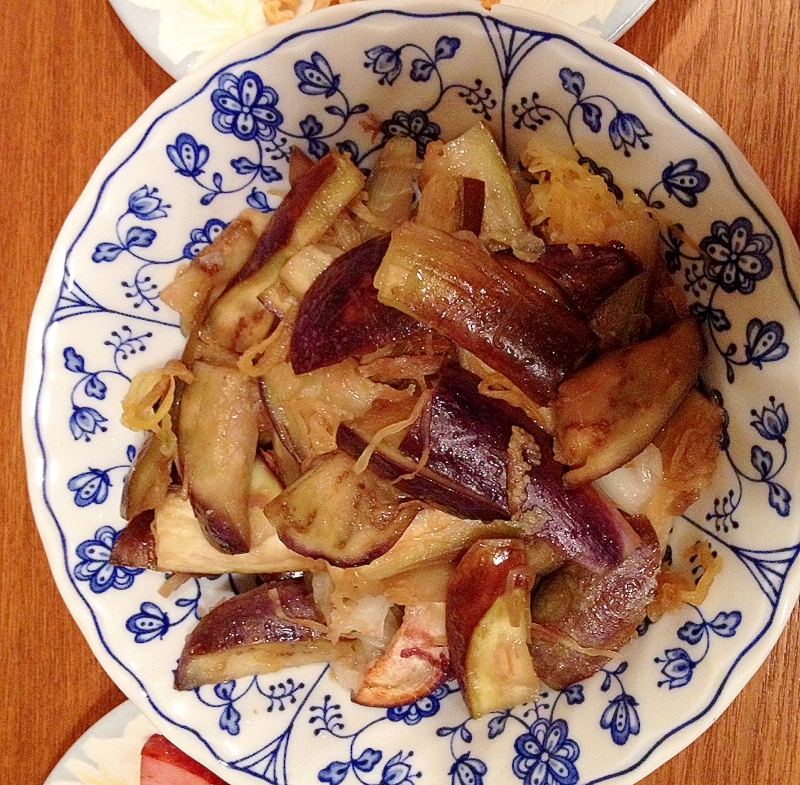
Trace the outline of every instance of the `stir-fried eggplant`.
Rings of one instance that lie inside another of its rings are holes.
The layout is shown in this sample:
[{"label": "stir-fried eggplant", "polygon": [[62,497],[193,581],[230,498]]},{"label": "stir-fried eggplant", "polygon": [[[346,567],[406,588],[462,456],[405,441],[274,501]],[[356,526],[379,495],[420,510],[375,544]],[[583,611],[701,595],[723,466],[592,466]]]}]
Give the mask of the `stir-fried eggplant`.
[{"label": "stir-fried eggplant", "polygon": [[417,170],[416,143],[409,137],[393,137],[388,140],[365,185],[366,199],[365,205],[366,211],[361,214],[368,223],[383,232],[390,231],[411,216]]},{"label": "stir-fried eggplant", "polygon": [[608,656],[591,650],[616,651],[634,635],[645,614],[646,607],[654,595],[661,562],[661,552],[655,531],[645,517],[635,517],[630,520],[641,540],[641,545],[619,566],[604,575],[598,575],[573,562],[542,579],[533,592],[531,607],[533,625],[531,631],[531,648],[536,670],[542,680],[554,689],[562,689],[570,684],[588,677],[608,661]]},{"label": "stir-fried eggplant", "polygon": [[484,499],[500,512],[493,517],[509,518],[507,464],[512,425],[522,421],[523,417],[515,418],[510,410],[505,410],[495,402],[478,393],[478,378],[456,365],[450,365],[445,368],[434,386],[430,400],[417,420],[411,427],[398,447],[401,452],[426,466],[434,475],[438,475]]},{"label": "stir-fried eggplant", "polygon": [[312,571],[316,568],[314,561],[287,548],[279,539],[274,527],[260,508],[251,506],[249,510],[250,547],[247,553],[234,554],[222,552],[209,542],[189,502],[176,489],[155,513],[151,536],[154,540],[155,563],[152,567],[166,572],[197,573],[213,575],[228,573],[249,574]]},{"label": "stir-fried eggplant", "polygon": [[362,683],[352,696],[354,702],[364,705],[386,707],[404,705],[423,698],[448,679],[450,674],[448,644],[445,631],[445,602],[426,602],[405,607],[402,623],[385,651],[367,670]]},{"label": "stir-fried eggplant", "polygon": [[301,179],[314,165],[316,162],[299,147],[295,145],[291,148],[289,160],[288,175],[288,180],[292,189]]},{"label": "stir-fried eggplant", "polygon": [[336,646],[324,636],[324,620],[315,607],[303,579],[288,579],[268,582],[219,604],[203,617],[187,638],[175,674],[175,687],[180,690],[188,690],[206,684],[232,680],[247,675],[269,673],[288,667],[328,661],[335,655]]},{"label": "stir-fried eggplant", "polygon": [[478,245],[408,221],[392,234],[392,240],[375,277],[379,301],[403,311],[437,330],[508,378],[538,404],[546,404],[554,397],[561,382],[581,364],[595,344],[594,335],[581,317],[535,288],[528,286]]},{"label": "stir-fried eggplant", "polygon": [[373,278],[388,247],[391,235],[385,234],[372,239],[339,257],[317,277],[300,304],[291,339],[289,357],[294,373],[300,374],[340,362],[346,358],[369,353],[392,341],[406,337],[423,329],[416,320],[396,309],[380,303],[373,285]]},{"label": "stir-fried eggplant", "polygon": [[355,460],[343,453],[331,453],[268,504],[265,513],[276,529],[279,537],[292,551],[313,558],[323,558],[336,567],[351,567],[367,563],[389,550],[409,525],[419,509],[418,505],[403,504],[399,491],[370,473],[359,475],[352,471]]},{"label": "stir-fried eggplant", "polygon": [[173,457],[164,450],[158,439],[151,435],[137,455],[125,480],[121,504],[121,516],[129,522],[144,512],[155,510],[165,500],[171,480]]},{"label": "stir-fried eggplant", "polygon": [[[655,225],[643,208],[614,200],[602,181],[573,162],[523,153],[534,177],[526,204],[487,126],[478,124],[455,140],[430,142],[420,168],[412,138],[389,139],[367,178],[349,157],[334,151],[316,162],[294,150],[290,163],[291,191],[271,217],[248,211],[233,222],[165,291],[165,300],[179,311],[188,342],[181,359],[141,380],[127,407],[129,424],[156,434],[141,451],[124,488],[123,511],[130,521],[113,548],[111,563],[190,573],[258,572],[266,584],[214,607],[189,636],[175,675],[179,690],[312,662],[332,661],[360,704],[389,707],[420,699],[455,673],[473,717],[536,698],[540,678],[557,689],[591,674],[632,636],[654,594],[670,516],[685,509],[710,477],[718,450],[721,410],[693,389],[705,354],[699,331],[654,251]],[[637,510],[613,484],[651,462],[657,468]],[[592,203],[596,227],[581,232],[583,203]],[[602,476],[614,503],[589,483]],[[616,506],[651,517],[627,518]]]},{"label": "stir-fried eggplant", "polygon": [[719,455],[724,421],[724,412],[720,407],[697,391],[693,389],[655,438],[653,442],[661,453],[663,468],[663,478],[645,510],[647,515],[657,532],[664,549],[669,535],[671,521],[676,516],[681,515],[698,499],[703,488],[709,484],[716,467]]},{"label": "stir-fried eggplant", "polygon": [[250,547],[248,553],[232,554],[222,552],[210,542],[188,499],[180,485],[172,486],[161,503],[153,510],[149,510],[135,517],[120,534],[115,542],[110,559],[111,563],[155,569],[166,572],[180,573],[221,574],[226,572],[247,573],[259,573],[310,569],[314,563],[291,551],[280,542],[273,527],[265,517],[261,507],[283,490],[280,483],[260,455],[253,465],[248,496]]},{"label": "stir-fried eggplant", "polygon": [[312,459],[336,449],[336,435],[339,424],[363,415],[377,398],[385,396],[402,400],[410,398],[407,392],[399,391],[374,382],[359,372],[357,361],[349,358],[339,363],[302,374],[295,374],[289,363],[279,363],[264,371],[260,381],[261,392],[278,439],[302,468]]},{"label": "stir-fried eggplant", "polygon": [[[602,572],[618,564],[638,546],[638,539],[621,514],[600,494],[588,485],[566,490],[562,482],[564,467],[553,458],[551,437],[520,413],[477,393],[477,377],[457,367],[450,367],[441,376],[423,413],[399,445],[384,442],[372,453],[368,466],[378,475],[392,479],[399,490],[462,517],[492,519],[513,517],[508,494],[508,449],[514,427],[523,427],[535,443],[537,465],[531,465],[522,480],[522,501],[516,513],[533,513],[529,531],[591,569]],[[375,432],[366,426],[370,418],[366,417],[359,422],[340,426],[337,437],[340,448],[358,458]]]},{"label": "stir-fried eggplant", "polygon": [[234,370],[198,362],[193,365],[194,381],[188,385],[182,397],[178,429],[179,461],[184,485],[196,514],[211,541],[221,550],[230,553],[245,553],[249,547],[248,497],[258,438],[261,402],[256,381]]},{"label": "stir-fried eggplant", "polygon": [[651,316],[652,310],[649,306],[650,294],[650,273],[642,272],[627,281],[596,307],[589,317],[589,325],[598,338],[600,350],[604,352],[627,347],[646,336],[653,324]]},{"label": "stir-fried eggplant", "polygon": [[539,683],[528,648],[530,630],[530,593],[535,576],[526,561],[525,547],[521,540],[498,540],[477,541],[462,558],[448,587],[446,618],[447,637],[452,667],[473,717],[515,706],[538,697]]},{"label": "stir-fried eggplant", "polygon": [[562,384],[554,404],[556,419],[556,456],[572,468],[564,475],[564,482],[572,487],[590,482],[625,464],[649,444],[695,385],[705,356],[705,350],[697,321],[687,318],[655,338],[603,356]]},{"label": "stir-fried eggplant", "polygon": [[[374,452],[369,465],[379,474],[397,477],[405,470],[416,471],[416,476],[401,479],[395,483],[399,489],[464,517],[511,518],[512,511],[509,501],[509,445],[514,427],[522,428],[534,441],[537,457],[521,480],[523,495],[518,512],[543,511],[537,518],[535,533],[570,557],[599,572],[618,564],[638,546],[638,539],[621,514],[590,486],[565,489],[561,480],[565,469],[553,457],[551,437],[519,411],[483,396],[478,391],[479,378],[457,366],[448,366],[442,373],[423,412],[397,448],[383,444]],[[358,455],[368,438],[355,439],[353,426],[340,426],[339,442],[343,449]]]},{"label": "stir-fried eggplant", "polygon": [[380,581],[413,571],[416,567],[447,563],[457,559],[477,540],[487,538],[515,538],[522,539],[529,535],[529,527],[517,521],[494,520],[486,522],[461,518],[435,509],[425,509],[417,515],[395,545],[385,554],[371,562],[354,570],[353,575],[356,580],[368,583]]},{"label": "stir-fried eggplant", "polygon": [[583,316],[587,316],[607,297],[638,272],[641,268],[620,244],[601,246],[581,244],[575,246],[563,244],[546,245],[535,265],[556,282],[566,294],[573,308]]},{"label": "stir-fried eggplant", "polygon": [[210,309],[251,257],[270,220],[269,216],[254,209],[248,209],[234,219],[211,244],[200,250],[186,269],[177,275],[174,281],[164,288],[160,296],[165,303],[176,310],[181,316],[183,330],[187,333],[197,329],[203,322]]},{"label": "stir-fried eggplant", "polygon": [[291,256],[305,246],[320,239],[335,221],[340,212],[362,189],[364,176],[350,159],[332,151],[305,173],[280,204],[252,254],[211,310],[202,330],[221,346],[243,352],[267,335],[273,318],[258,300],[258,295],[277,280],[280,269]]},{"label": "stir-fried eggplant", "polygon": [[517,258],[509,251],[500,251],[493,254],[493,258],[524,281],[527,286],[538,291],[556,302],[566,307],[570,307],[569,299],[567,295],[555,281],[535,263],[527,262]]},{"label": "stir-fried eggplant", "polygon": [[[370,456],[368,466],[372,472],[391,481],[398,489],[412,497],[426,501],[462,518],[490,520],[498,518],[509,518],[507,506],[457,480],[453,480],[421,464],[419,460],[400,451],[397,445],[385,440]],[[353,422],[340,425],[336,435],[339,448],[355,458],[360,457],[378,430],[372,422],[374,411]]]},{"label": "stir-fried eggplant", "polygon": [[462,211],[461,228],[478,236],[481,231],[485,201],[486,185],[483,180],[465,176],[462,187]]},{"label": "stir-fried eggplant", "polygon": [[151,528],[151,524],[154,518],[154,510],[146,510],[131,519],[125,528],[121,530],[114,542],[109,558],[109,564],[149,569],[157,569],[157,561],[154,537]]},{"label": "stir-fried eggplant", "polygon": [[[479,180],[485,184],[484,204],[481,212],[480,237],[487,242],[511,248],[524,255],[533,255],[540,250],[543,244],[528,228],[517,189],[500,150],[488,128],[479,122],[460,136],[446,143],[432,142],[428,146],[420,177],[420,184],[424,195],[429,180],[439,175]],[[463,226],[463,213],[460,217]]]}]

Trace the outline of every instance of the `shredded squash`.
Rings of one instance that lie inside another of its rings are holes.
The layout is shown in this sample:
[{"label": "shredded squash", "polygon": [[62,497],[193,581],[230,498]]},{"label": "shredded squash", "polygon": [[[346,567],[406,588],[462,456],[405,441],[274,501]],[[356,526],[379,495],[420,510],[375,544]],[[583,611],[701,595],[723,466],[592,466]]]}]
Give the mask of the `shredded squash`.
[{"label": "shredded squash", "polygon": [[662,568],[658,578],[658,585],[655,596],[647,609],[647,615],[651,621],[656,621],[668,612],[680,609],[685,602],[697,606],[705,601],[715,578],[722,570],[723,562],[721,557],[713,555],[711,545],[706,541],[699,541],[687,548],[683,555],[688,559],[696,558],[697,563],[703,568],[703,573],[696,585],[689,576],[673,568],[668,567]]}]

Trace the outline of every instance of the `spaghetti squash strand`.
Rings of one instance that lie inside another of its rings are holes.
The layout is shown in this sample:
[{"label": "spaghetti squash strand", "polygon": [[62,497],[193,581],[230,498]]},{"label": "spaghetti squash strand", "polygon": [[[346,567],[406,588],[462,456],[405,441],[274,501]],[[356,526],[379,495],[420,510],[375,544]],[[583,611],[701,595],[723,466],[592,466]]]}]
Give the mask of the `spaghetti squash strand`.
[{"label": "spaghetti squash strand", "polygon": [[158,431],[164,420],[168,417],[174,401],[177,378],[190,384],[195,377],[181,361],[169,360],[164,367],[139,373],[132,379],[130,387],[122,402],[123,413],[121,419],[122,425],[133,431]]},{"label": "spaghetti squash strand", "polygon": [[425,405],[430,399],[432,394],[430,390],[424,390],[420,396],[408,418],[388,425],[380,429],[372,438],[353,466],[353,471],[357,474],[361,474],[367,467],[372,455],[384,439],[409,427],[417,420]]},{"label": "spaghetti squash strand", "polygon": [[499,373],[493,373],[484,377],[479,384],[478,389],[479,393],[489,398],[497,399],[519,408],[530,418],[548,432],[552,432],[553,426],[552,412],[549,408],[537,406],[533,401],[503,375]]},{"label": "spaghetti squash strand", "polygon": [[685,550],[684,555],[687,559],[696,558],[704,573],[695,584],[690,577],[671,568],[662,569],[658,579],[658,585],[655,596],[647,608],[647,615],[654,623],[665,613],[679,609],[685,602],[697,606],[705,601],[715,578],[722,571],[723,561],[721,557],[713,555],[711,545],[706,541],[698,541]]}]

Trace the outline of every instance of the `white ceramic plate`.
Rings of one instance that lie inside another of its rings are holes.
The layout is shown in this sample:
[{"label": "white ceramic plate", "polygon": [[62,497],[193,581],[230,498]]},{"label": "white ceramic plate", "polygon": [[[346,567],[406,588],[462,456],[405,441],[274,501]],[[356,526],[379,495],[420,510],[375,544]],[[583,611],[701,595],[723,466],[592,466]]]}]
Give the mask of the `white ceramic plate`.
[{"label": "white ceramic plate", "polygon": [[143,716],[132,702],[125,701],[98,721],[76,741],[59,762],[45,781],[44,785],[95,785],[99,783],[106,785],[139,785],[140,758],[141,750],[148,738],[157,731],[153,725]]},{"label": "white ceramic plate", "polygon": [[[235,785],[274,783],[501,783],[538,781],[557,785],[636,781],[698,736],[739,692],[773,646],[800,593],[800,550],[798,413],[800,313],[796,292],[800,252],[774,202],[731,141],[698,107],[648,67],[602,39],[516,9],[497,9],[487,16],[472,5],[413,1],[392,10],[371,2],[340,6],[252,37],[166,92],[113,147],[91,179],[58,237],[32,319],[27,357],[23,421],[32,505],[57,585],[95,653],[117,684],[171,740]],[[408,708],[384,711],[356,706],[322,668],[316,666],[179,693],[172,689],[174,663],[199,611],[231,591],[228,578],[192,580],[167,599],[157,593],[162,576],[108,565],[109,548],[123,524],[117,513],[122,481],[142,439],[118,425],[121,399],[133,374],[181,353],[176,317],[156,297],[177,268],[247,204],[269,211],[286,189],[288,149],[295,142],[316,158],[336,144],[367,168],[388,135],[410,135],[418,142],[456,135],[480,118],[491,124],[512,162],[533,135],[564,154],[581,155],[615,188],[635,189],[669,223],[679,222],[696,246],[664,231],[664,253],[705,326],[709,352],[705,378],[727,408],[726,446],[712,487],[676,527],[673,553],[700,535],[709,539],[725,564],[706,603],[667,616],[624,649],[625,664],[612,664],[581,685],[543,695],[539,703],[471,721],[450,684]]]},{"label": "white ceramic plate", "polygon": [[[139,44],[168,74],[178,79],[233,44],[267,26],[259,0],[109,0],[120,19]],[[546,14],[615,42],[656,0],[499,0],[504,4]],[[297,14],[309,13],[313,0],[301,0]]]}]

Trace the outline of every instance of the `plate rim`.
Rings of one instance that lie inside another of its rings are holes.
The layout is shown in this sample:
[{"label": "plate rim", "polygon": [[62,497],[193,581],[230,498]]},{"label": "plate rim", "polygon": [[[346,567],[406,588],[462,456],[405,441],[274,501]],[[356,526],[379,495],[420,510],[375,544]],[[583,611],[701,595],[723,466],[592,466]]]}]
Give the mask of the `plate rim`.
[{"label": "plate rim", "polygon": [[[139,716],[144,716],[134,702],[128,699],[123,701],[105,714],[94,723],[75,740],[57,762],[44,781],[43,785],[50,785],[58,781],[67,781],[78,782],[68,770],[67,765],[71,759],[84,758],[82,749],[89,740],[94,738],[107,739],[122,738],[126,727]],[[152,725],[152,733],[158,732]]]},{"label": "plate rim", "polygon": [[[140,6],[131,0],[108,0],[119,20],[141,48],[171,77],[178,80],[198,69],[187,66],[187,61],[198,53],[192,53],[179,63],[175,63],[165,55],[158,45],[158,20],[159,10]],[[606,19],[613,19],[615,11],[624,7],[622,19],[610,25],[606,21],[601,30],[589,30],[583,27],[577,28],[611,42],[615,42],[636,23],[657,0],[616,0],[614,8]],[[538,14],[542,12],[514,5],[505,7],[515,7],[530,13]],[[150,18],[149,23],[137,24],[137,18]],[[267,24],[266,30],[277,26]],[[526,0],[517,0],[517,2],[526,2]],[[231,50],[227,49],[223,54]]]}]

